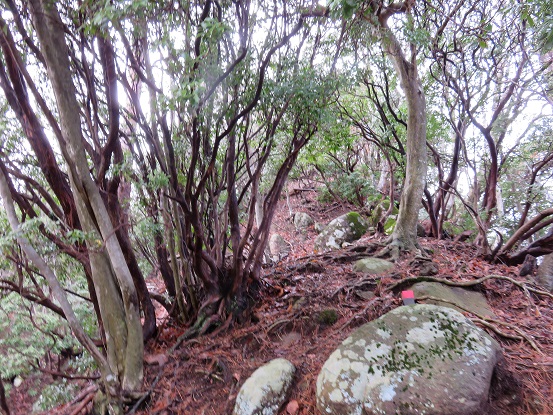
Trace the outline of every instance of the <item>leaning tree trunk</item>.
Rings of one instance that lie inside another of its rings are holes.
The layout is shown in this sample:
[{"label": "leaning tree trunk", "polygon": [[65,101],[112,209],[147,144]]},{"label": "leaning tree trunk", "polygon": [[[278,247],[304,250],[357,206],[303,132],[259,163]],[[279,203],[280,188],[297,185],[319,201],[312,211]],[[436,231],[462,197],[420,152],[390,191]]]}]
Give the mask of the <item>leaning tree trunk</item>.
[{"label": "leaning tree trunk", "polygon": [[75,87],[72,80],[68,48],[65,42],[64,27],[54,2],[46,0],[30,0],[31,12],[55,97],[64,141],[60,143],[67,166],[78,215],[84,231],[93,237],[87,238],[92,274],[107,335],[107,357],[110,368],[114,375],[103,379],[104,386],[112,407],[119,407],[122,399],[136,397],[142,387],[143,371],[143,342],[137,294],[126,262],[112,225],[108,212],[100,194],[98,187],[89,174],[82,133]]}]

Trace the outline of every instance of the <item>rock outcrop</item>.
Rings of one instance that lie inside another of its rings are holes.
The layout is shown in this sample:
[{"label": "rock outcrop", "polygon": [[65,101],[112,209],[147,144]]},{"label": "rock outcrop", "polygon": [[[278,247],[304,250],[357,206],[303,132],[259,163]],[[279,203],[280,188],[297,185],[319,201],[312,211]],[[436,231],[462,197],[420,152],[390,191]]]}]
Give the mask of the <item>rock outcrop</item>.
[{"label": "rock outcrop", "polygon": [[423,415],[472,415],[485,413],[482,408],[487,400],[492,374],[500,352],[498,343],[460,313],[450,308],[422,304],[400,307],[358,329],[333,352],[322,368],[317,381],[317,405],[322,414],[335,415],[351,414],[362,415],[382,414]]},{"label": "rock outcrop", "polygon": [[243,384],[237,396],[235,406],[233,411],[233,415],[276,415],[281,407],[285,402],[288,390],[292,383],[295,370],[294,364],[285,359],[280,358],[273,360],[257,369]]},{"label": "rock outcrop", "polygon": [[435,299],[426,299],[425,303],[438,305],[455,309],[461,312],[469,311],[479,316],[492,318],[496,317],[483,294],[479,292],[466,289],[459,287],[452,287],[436,282],[421,282],[413,285],[410,289],[414,291],[415,299],[423,297],[431,297]]},{"label": "rock outcrop", "polygon": [[358,212],[350,212],[334,219],[333,219],[317,237],[315,241],[315,250],[318,252],[324,252],[335,249],[340,249],[345,242],[352,242],[361,238],[368,228],[368,223]]}]

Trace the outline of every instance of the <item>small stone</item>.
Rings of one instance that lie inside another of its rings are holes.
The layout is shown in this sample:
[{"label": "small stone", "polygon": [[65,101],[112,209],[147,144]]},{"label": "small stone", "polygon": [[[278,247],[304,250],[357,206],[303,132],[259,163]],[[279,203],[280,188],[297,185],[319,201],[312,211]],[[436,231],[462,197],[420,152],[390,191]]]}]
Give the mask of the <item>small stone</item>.
[{"label": "small stone", "polygon": [[378,275],[386,273],[394,268],[394,264],[388,261],[378,258],[369,257],[357,261],[354,263],[353,270],[356,272],[360,272],[366,274],[371,274]]},{"label": "small stone", "polygon": [[13,381],[13,385],[16,389],[17,388],[21,386],[23,382],[23,378],[19,376],[16,376]]},{"label": "small stone", "polygon": [[436,275],[439,273],[439,269],[437,264],[431,261],[424,261],[426,262],[422,263],[419,269],[419,275],[424,276],[431,276]]},{"label": "small stone", "polygon": [[294,364],[285,359],[279,358],[273,360],[257,369],[243,384],[238,394],[233,412],[233,415],[276,415],[281,407],[285,402],[287,393],[292,383],[295,370]]},{"label": "small stone", "polygon": [[289,402],[286,408],[286,410],[287,414],[291,415],[295,415],[298,411],[299,409],[299,403],[295,400],[293,400]]},{"label": "small stone", "polygon": [[370,291],[366,291],[360,290],[359,291],[355,291],[355,294],[361,298],[367,300],[371,300],[376,296],[374,292]]}]

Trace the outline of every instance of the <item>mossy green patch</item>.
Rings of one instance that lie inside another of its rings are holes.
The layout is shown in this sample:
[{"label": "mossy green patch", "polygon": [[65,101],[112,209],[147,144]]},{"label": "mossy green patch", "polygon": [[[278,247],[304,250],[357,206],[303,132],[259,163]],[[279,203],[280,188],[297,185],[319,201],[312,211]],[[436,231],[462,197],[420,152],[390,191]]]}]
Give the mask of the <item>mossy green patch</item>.
[{"label": "mossy green patch", "polygon": [[321,311],[320,311],[317,316],[317,322],[322,325],[333,325],[337,321],[339,316],[338,315],[337,311],[334,309],[326,309]]},{"label": "mossy green patch", "polygon": [[346,214],[345,216],[348,224],[350,224],[352,231],[356,238],[360,238],[368,229],[368,224],[366,220],[357,212],[352,211]]}]

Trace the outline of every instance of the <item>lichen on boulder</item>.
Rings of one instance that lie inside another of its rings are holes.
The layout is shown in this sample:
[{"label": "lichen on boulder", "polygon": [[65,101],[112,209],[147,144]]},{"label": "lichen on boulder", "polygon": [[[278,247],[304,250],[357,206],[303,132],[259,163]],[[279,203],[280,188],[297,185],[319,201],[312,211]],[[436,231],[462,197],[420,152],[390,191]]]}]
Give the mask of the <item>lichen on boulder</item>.
[{"label": "lichen on boulder", "polygon": [[331,221],[317,237],[315,241],[315,250],[318,252],[324,252],[335,249],[340,249],[345,242],[352,242],[359,239],[364,235],[368,228],[368,222],[357,212],[350,212],[337,218],[336,218]]},{"label": "lichen on boulder", "polygon": [[271,361],[257,369],[243,384],[237,396],[233,412],[233,415],[276,415],[280,407],[284,404],[288,390],[292,383],[295,371],[294,365],[286,359],[279,358]]},{"label": "lichen on boulder", "polygon": [[482,408],[487,400],[492,374],[500,352],[500,346],[481,329],[477,327],[460,313],[452,309],[433,305],[416,305],[399,307],[378,319],[361,327],[345,340],[331,355],[322,368],[317,380],[317,405],[322,414],[335,415],[351,414],[360,415],[382,414],[421,415],[469,415],[485,413]]},{"label": "lichen on boulder", "polygon": [[293,222],[296,229],[296,230],[300,231],[310,227],[311,226],[315,223],[312,217],[308,214],[304,212],[296,212],[293,218]]}]

